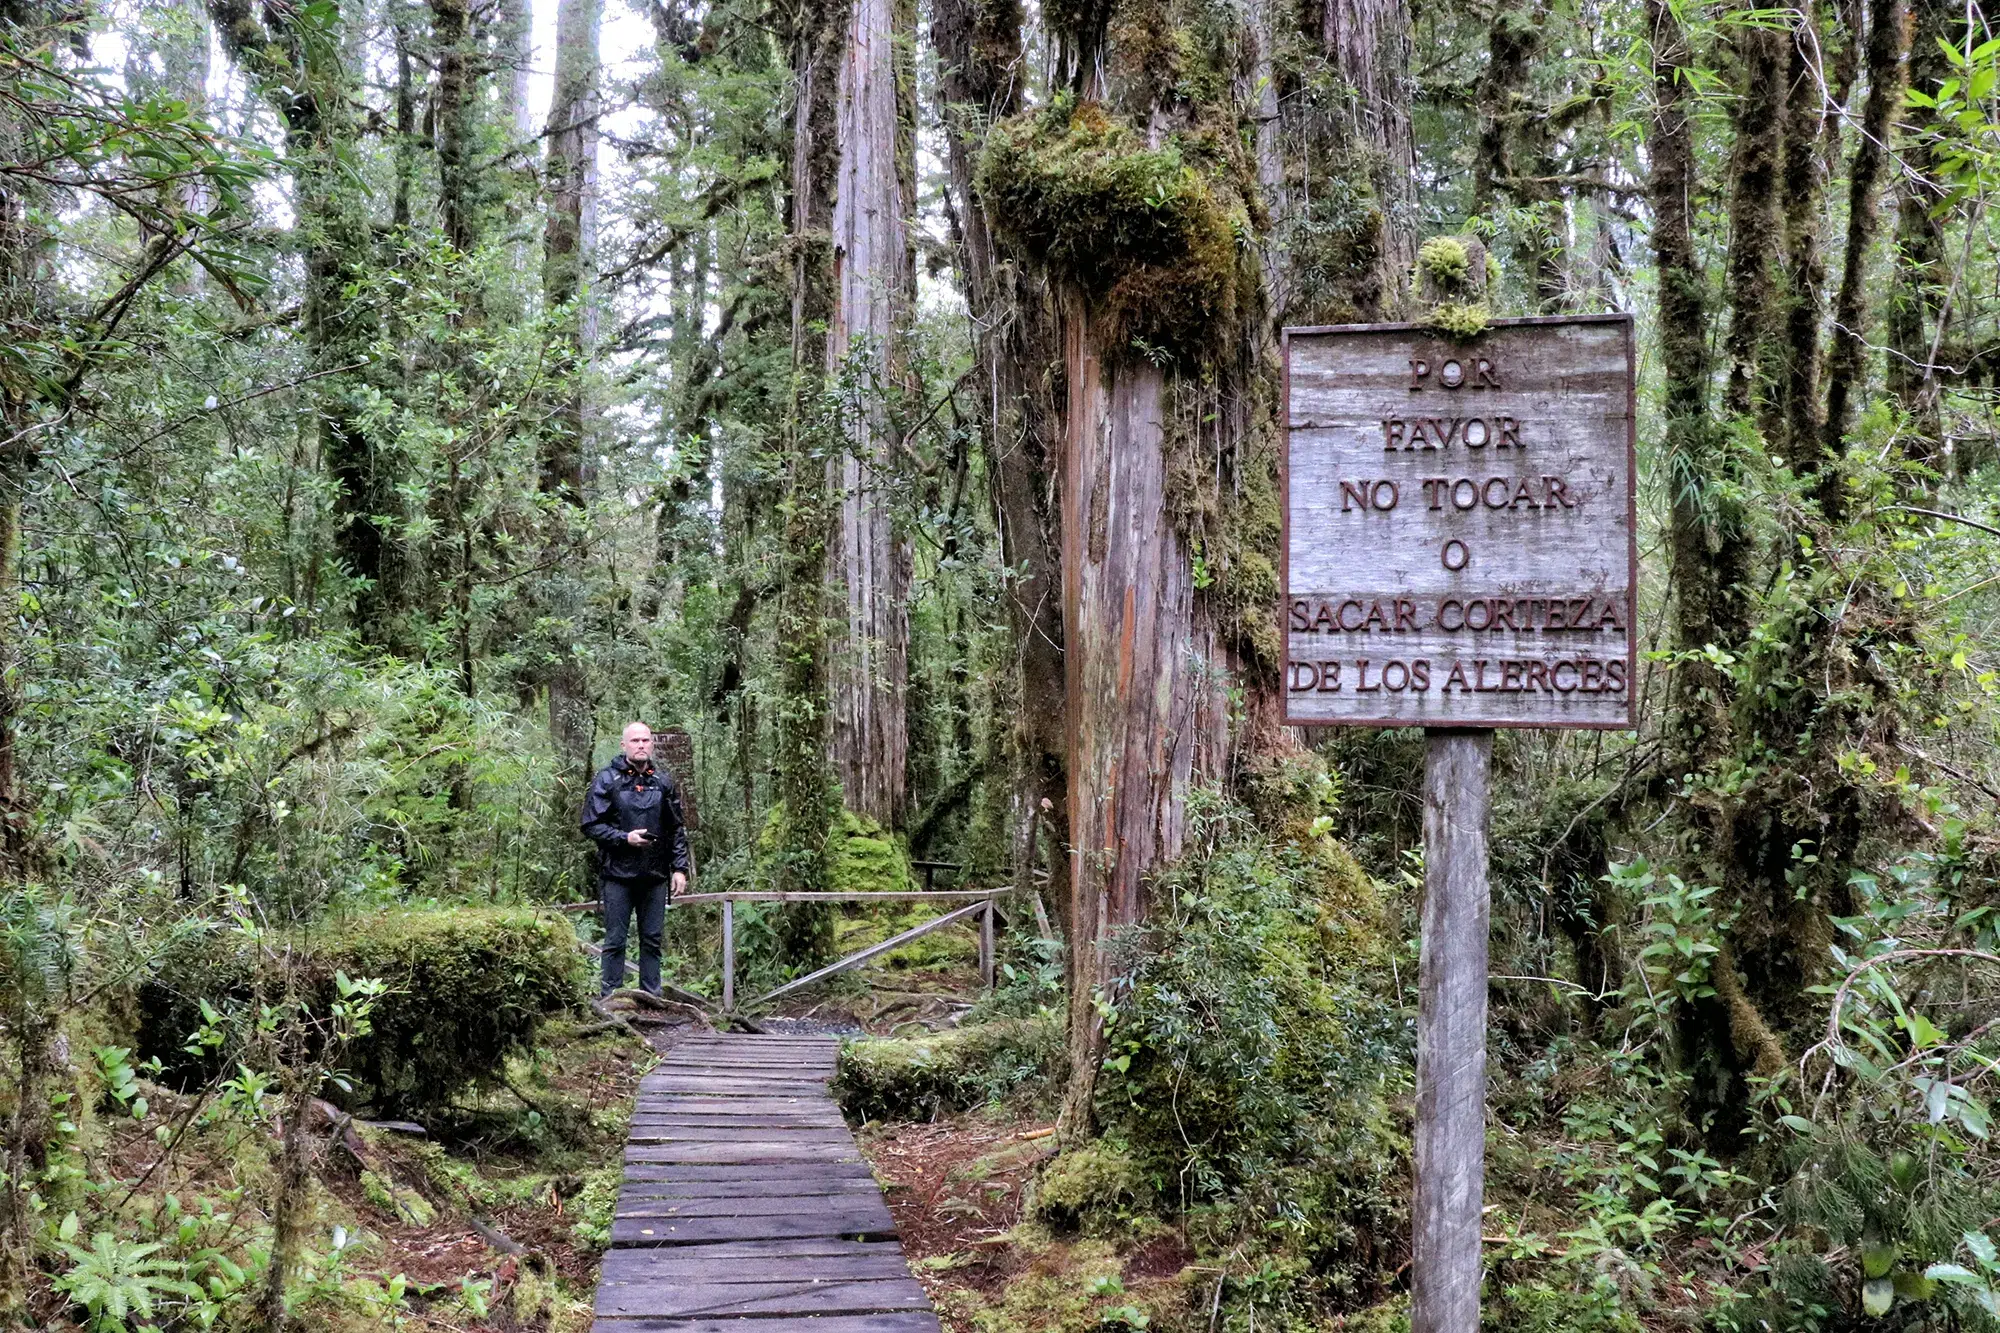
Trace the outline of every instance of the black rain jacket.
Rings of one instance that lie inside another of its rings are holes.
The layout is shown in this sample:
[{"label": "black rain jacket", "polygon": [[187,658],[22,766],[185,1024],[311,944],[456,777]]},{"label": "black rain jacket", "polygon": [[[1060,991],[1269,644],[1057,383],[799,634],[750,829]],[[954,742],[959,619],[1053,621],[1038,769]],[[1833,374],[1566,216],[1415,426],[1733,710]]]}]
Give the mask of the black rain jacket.
[{"label": "black rain jacket", "polygon": [[[599,846],[601,877],[650,886],[666,881],[674,871],[689,872],[690,858],[680,795],[671,775],[649,764],[634,766],[622,754],[596,775],[584,802],[580,829]],[[625,835],[642,827],[653,836],[646,846],[632,846]]]}]

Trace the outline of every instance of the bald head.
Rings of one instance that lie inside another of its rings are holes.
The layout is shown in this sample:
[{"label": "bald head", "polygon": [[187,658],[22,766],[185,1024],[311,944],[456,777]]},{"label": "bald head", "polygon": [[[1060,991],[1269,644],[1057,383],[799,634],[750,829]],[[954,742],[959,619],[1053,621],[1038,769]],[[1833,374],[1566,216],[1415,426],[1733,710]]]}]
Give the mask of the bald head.
[{"label": "bald head", "polygon": [[652,756],[653,736],[651,729],[646,723],[634,721],[625,727],[622,736],[622,751],[627,760],[634,763],[649,762]]}]

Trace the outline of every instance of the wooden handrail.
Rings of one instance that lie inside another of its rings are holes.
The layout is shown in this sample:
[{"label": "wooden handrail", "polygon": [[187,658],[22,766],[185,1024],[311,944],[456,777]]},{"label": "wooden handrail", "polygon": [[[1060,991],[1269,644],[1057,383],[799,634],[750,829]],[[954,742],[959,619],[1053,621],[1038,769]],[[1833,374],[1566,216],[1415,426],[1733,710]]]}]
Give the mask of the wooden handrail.
[{"label": "wooden handrail", "polygon": [[969,890],[850,892],[815,892],[737,891],[682,894],[671,899],[674,904],[705,902],[848,902],[981,900],[1015,892],[1014,886],[1003,886],[995,889]]}]

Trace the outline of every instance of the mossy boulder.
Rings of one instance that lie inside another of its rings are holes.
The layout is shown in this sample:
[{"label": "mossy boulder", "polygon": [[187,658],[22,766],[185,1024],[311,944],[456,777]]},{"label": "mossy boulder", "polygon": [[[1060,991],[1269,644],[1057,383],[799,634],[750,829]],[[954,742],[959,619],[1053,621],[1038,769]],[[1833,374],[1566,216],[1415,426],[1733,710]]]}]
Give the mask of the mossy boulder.
[{"label": "mossy boulder", "polygon": [[831,1090],[849,1119],[930,1121],[941,1115],[1010,1100],[1038,1101],[1051,1097],[1059,1085],[1063,1067],[1062,1033],[1055,1018],[997,1020],[909,1039],[863,1039],[845,1044]]},{"label": "mossy boulder", "polygon": [[907,852],[900,839],[873,820],[843,808],[830,829],[826,846],[827,890],[838,892],[872,892],[909,891],[913,886]]},{"label": "mossy boulder", "polygon": [[1011,249],[1078,287],[1093,301],[1111,350],[1158,360],[1189,361],[1226,342],[1239,326],[1254,272],[1247,240],[1253,226],[1241,183],[1240,145],[1230,135],[1185,131],[1152,143],[1143,131],[1097,102],[1061,97],[1042,108],[997,122],[987,134],[976,183],[1003,240]]},{"label": "mossy boulder", "polygon": [[[385,981],[388,990],[373,1004],[368,1032],[354,1041],[341,1063],[354,1089],[350,1098],[387,1113],[421,1119],[471,1086],[497,1081],[508,1057],[531,1050],[544,1020],[583,1001],[585,975],[573,928],[560,918],[527,910],[446,908],[396,911],[351,918],[266,941],[262,949],[244,938],[192,938],[168,955],[140,991],[142,1055],[160,1057],[173,1077],[196,1078],[237,1057],[252,1005],[277,1001],[291,989],[314,1019],[325,1019],[338,997],[337,975]],[[185,1048],[204,1024],[203,1000],[226,1019],[222,1026],[237,1035],[197,1057]]]},{"label": "mossy boulder", "polygon": [[[843,808],[833,815],[824,846],[825,892],[865,892],[907,891],[914,887],[907,848],[898,836],[882,827],[877,821]],[[786,813],[781,804],[768,813],[756,843],[755,860],[757,877],[767,884],[775,882],[775,861],[784,843]]]},{"label": "mossy boulder", "polygon": [[1145,1172],[1126,1150],[1101,1140],[1064,1153],[1052,1160],[1032,1184],[1027,1202],[1029,1215],[1057,1230],[1077,1230],[1100,1235],[1117,1228],[1126,1217],[1151,1205],[1155,1194]]}]

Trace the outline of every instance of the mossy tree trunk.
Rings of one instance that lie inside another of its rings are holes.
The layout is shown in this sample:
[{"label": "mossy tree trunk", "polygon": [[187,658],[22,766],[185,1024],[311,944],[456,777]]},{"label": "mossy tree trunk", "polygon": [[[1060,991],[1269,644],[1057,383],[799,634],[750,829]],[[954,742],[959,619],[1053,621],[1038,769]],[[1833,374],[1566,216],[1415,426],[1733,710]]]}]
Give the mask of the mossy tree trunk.
[{"label": "mossy tree trunk", "polygon": [[[1902,0],[1875,0],[1869,7],[1869,26],[1865,49],[1868,89],[1848,175],[1849,189],[1846,241],[1827,366],[1827,395],[1823,447],[1829,463],[1845,456],[1852,401],[1865,386],[1866,285],[1870,255],[1879,227],[1881,176],[1889,150],[1892,123],[1903,101],[1904,60],[1909,41],[1908,11]],[[1829,467],[1820,487],[1820,504],[1830,521],[1839,522],[1846,511],[1843,481],[1837,468]]]},{"label": "mossy tree trunk", "polygon": [[[580,631],[587,601],[576,558],[576,531],[587,503],[589,441],[595,418],[588,383],[595,354],[598,318],[590,281],[596,248],[597,166],[602,0],[560,0],[557,13],[557,70],[546,135],[548,208],[543,237],[542,280],[545,309],[563,313],[550,356],[561,395],[545,428],[539,463],[539,488],[546,500],[544,545],[551,572],[537,584],[541,618]],[[571,647],[583,634],[559,630],[545,639],[539,673],[547,697],[548,727],[566,789],[554,804],[566,820],[577,806],[590,778],[595,718],[585,666]]]},{"label": "mossy tree trunk", "polygon": [[1019,705],[1011,712],[1011,859],[1016,884],[1031,884],[1043,841],[1051,848],[1049,901],[1059,916],[1068,917],[1063,629],[1054,468],[1059,455],[1055,375],[1059,347],[1052,294],[1046,278],[1002,257],[974,182],[977,139],[988,125],[1020,111],[1023,12],[1018,0],[937,0],[931,29],[940,64],[939,86],[959,275],[972,319],[981,374],[988,479],[1004,564],[1015,573],[1006,582],[1006,603],[1013,634]]},{"label": "mossy tree trunk", "polygon": [[844,633],[831,662],[832,746],[836,774],[847,807],[892,829],[903,816],[909,743],[907,722],[909,551],[896,530],[890,502],[899,461],[892,402],[903,382],[900,334],[908,319],[914,284],[907,220],[914,212],[913,183],[904,177],[905,143],[914,141],[907,54],[914,40],[903,0],[850,0],[836,95],[839,163],[832,217],[834,301],[827,333],[827,367],[847,399],[847,448],[830,462],[840,504],[831,575],[845,602]]},{"label": "mossy tree trunk", "polygon": [[[1897,202],[1897,251],[1887,322],[1886,382],[1902,409],[1909,414],[1912,439],[1906,451],[1914,462],[1935,467],[1943,461],[1944,440],[1938,368],[1939,345],[1946,334],[1944,223],[1933,213],[1943,198],[1937,163],[1928,139],[1929,113],[1912,107],[1903,123],[1899,152],[1907,171],[1900,180]],[[1962,21],[1963,8],[1946,0],[1914,0],[1907,72],[1909,89],[1934,96],[1940,83],[1951,76],[1951,67],[1939,44],[1950,40],[1955,23]]]},{"label": "mossy tree trunk", "polygon": [[[845,440],[828,438],[821,390],[834,298],[832,240],[839,148],[837,133],[839,70],[847,21],[846,0],[809,0],[791,12],[784,36],[791,57],[795,92],[790,127],[787,215],[792,266],[792,401],[786,418],[782,468],[782,562],[775,627],[780,661],[775,723],[777,791],[783,815],[775,888],[787,891],[816,891],[826,888],[826,846],[834,787],[828,765],[828,698],[827,593],[828,543],[835,519],[829,481],[829,460],[845,452]],[[832,915],[817,905],[788,905],[781,909],[778,934],[786,958],[802,962],[830,957],[833,941]]]},{"label": "mossy tree trunk", "polygon": [[247,0],[209,0],[209,14],[223,46],[283,121],[287,162],[295,180],[306,274],[302,320],[316,381],[320,452],[333,484],[333,553],[347,575],[359,581],[353,617],[364,641],[381,646],[397,646],[406,580],[398,547],[380,520],[400,505],[389,442],[373,437],[366,419],[375,390],[387,388],[371,358],[381,325],[366,290],[375,259],[365,196],[353,187],[343,163],[357,141],[356,99],[337,32],[348,25],[343,14],[333,35],[316,29],[318,23],[291,9],[256,10]]},{"label": "mossy tree trunk", "polygon": [[1270,314],[1277,325],[1397,319],[1403,311],[1417,248],[1416,160],[1411,115],[1411,16],[1405,0],[1314,0],[1297,8],[1275,0],[1261,0],[1248,13],[1249,83],[1238,95],[1254,109],[1257,183],[1271,223],[1264,261]]}]

